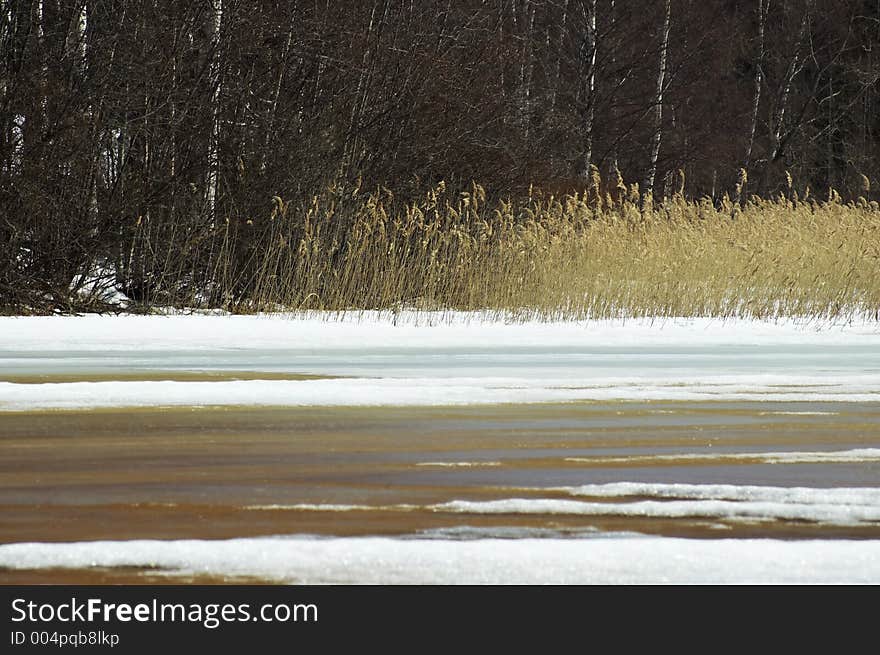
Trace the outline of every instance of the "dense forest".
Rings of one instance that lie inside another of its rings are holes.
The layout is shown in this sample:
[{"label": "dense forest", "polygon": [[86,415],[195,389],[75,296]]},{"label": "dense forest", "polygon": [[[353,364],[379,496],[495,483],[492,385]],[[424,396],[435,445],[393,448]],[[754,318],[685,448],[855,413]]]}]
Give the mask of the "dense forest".
[{"label": "dense forest", "polygon": [[361,2],[223,0],[0,0],[0,306],[14,312],[101,308],[112,290],[137,303],[260,309],[274,302],[299,307],[386,306],[409,301],[477,308],[500,300],[484,278],[501,278],[542,298],[535,263],[558,241],[596,243],[584,225],[604,214],[654,224],[660,214],[734,221],[766,201],[783,202],[795,213],[808,197],[863,213],[856,254],[876,273],[877,184],[880,180],[880,0],[365,0]]}]

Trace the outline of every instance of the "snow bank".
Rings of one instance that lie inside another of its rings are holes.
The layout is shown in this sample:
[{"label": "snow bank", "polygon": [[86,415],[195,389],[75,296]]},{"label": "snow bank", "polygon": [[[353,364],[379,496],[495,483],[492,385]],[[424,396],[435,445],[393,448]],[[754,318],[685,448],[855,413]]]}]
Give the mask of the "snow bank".
[{"label": "snow bank", "polygon": [[841,451],[803,451],[757,452],[740,453],[734,452],[657,454],[628,454],[624,456],[606,456],[566,457],[565,461],[570,462],[597,465],[620,464],[634,465],[678,463],[685,462],[703,462],[709,464],[724,464],[740,462],[749,463],[788,464],[857,463],[880,462],[880,449],[872,448],[864,448]]},{"label": "snow bank", "polygon": [[[488,501],[455,500],[431,505],[397,504],[393,505],[289,504],[252,505],[245,508],[252,510],[286,510],[316,512],[410,512],[414,511],[479,515],[493,514],[512,515],[564,515],[612,517],[706,519],[740,522],[769,521],[801,521],[830,526],[852,526],[880,524],[880,488],[823,488],[667,483],[645,483],[619,482],[571,487],[557,487],[550,490],[593,499],[589,502],[559,498],[514,497]],[[547,491],[541,488],[526,487],[512,490],[533,496]]]},{"label": "snow bank", "polygon": [[587,378],[570,387],[571,380],[493,379],[452,378],[301,380],[252,380],[213,382],[147,381],[141,382],[122,381],[31,384],[0,382],[0,410],[66,409],[108,407],[196,406],[435,406],[587,401],[598,400],[672,400],[687,401],[715,400],[768,401],[880,401],[880,379],[870,381],[841,378],[833,384],[815,384],[812,378],[789,378],[785,385],[768,384],[753,380],[739,382],[685,378],[663,381],[606,380],[602,386],[595,386]]},{"label": "snow bank", "polygon": [[392,318],[366,313],[346,316],[158,316],[0,317],[0,369],[8,375],[99,373],[110,377],[117,371],[258,371],[346,377],[350,379],[292,380],[154,381],[70,382],[38,385],[0,383],[0,410],[115,406],[198,405],[445,405],[491,403],[561,402],[588,400],[731,400],[880,401],[880,323],[867,321],[850,323],[692,319],[509,323],[488,321],[482,314],[404,314]]},{"label": "snow bank", "polygon": [[571,347],[634,346],[805,345],[880,345],[880,323],[872,319],[845,321],[779,319],[772,321],[698,318],[630,319],[553,322],[504,322],[482,313],[406,313],[394,315],[363,312],[344,314],[324,313],[242,316],[192,315],[152,316],[0,317],[0,348],[14,350],[59,351],[80,350],[177,349],[354,348],[501,348],[539,346]]},{"label": "snow bank", "polygon": [[256,577],[279,582],[303,584],[772,584],[877,584],[880,580],[880,541],[695,540],[655,537],[541,538],[449,540],[443,539],[410,539],[379,537],[315,538],[296,536],[204,541],[112,541],[57,544],[29,543],[0,545],[0,566],[16,568],[162,567],[170,574],[207,574]]}]

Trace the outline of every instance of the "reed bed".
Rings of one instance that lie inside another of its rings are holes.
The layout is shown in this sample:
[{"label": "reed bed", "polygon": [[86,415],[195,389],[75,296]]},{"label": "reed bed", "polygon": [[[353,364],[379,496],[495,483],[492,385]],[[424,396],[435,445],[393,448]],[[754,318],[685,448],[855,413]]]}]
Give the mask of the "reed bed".
[{"label": "reed bed", "polygon": [[277,196],[268,201],[265,215],[233,218],[198,234],[176,235],[171,241],[146,225],[139,226],[117,267],[147,288],[141,303],[199,307],[220,307],[235,312],[310,310],[492,310],[516,317],[552,319],[611,318],[640,316],[791,317],[877,316],[880,309],[880,207],[862,197],[845,202],[833,191],[822,201],[791,189],[772,199],[687,199],[680,193],[655,203],[619,180],[609,187],[596,177],[585,192],[557,197],[534,189],[520,199],[488,199],[478,183],[457,191],[441,183],[415,201],[402,201],[389,189],[332,188],[295,208]]}]

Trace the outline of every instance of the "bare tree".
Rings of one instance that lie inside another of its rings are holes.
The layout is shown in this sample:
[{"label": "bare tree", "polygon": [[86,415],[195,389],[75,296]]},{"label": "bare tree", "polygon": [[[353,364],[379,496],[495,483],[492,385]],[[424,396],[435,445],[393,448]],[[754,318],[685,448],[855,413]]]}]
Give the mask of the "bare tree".
[{"label": "bare tree", "polygon": [[648,194],[653,192],[663,130],[663,101],[667,70],[667,55],[671,26],[671,0],[665,0],[664,9],[664,20],[661,35],[661,40],[658,61],[658,69],[656,87],[653,106],[654,110],[653,130],[648,167],[642,188],[643,194]]},{"label": "bare tree", "polygon": [[[669,170],[687,168],[689,193],[720,195],[735,188],[737,171],[747,167],[754,194],[773,193],[785,170],[815,191],[832,186],[876,200],[880,171],[880,3],[876,0],[683,0],[648,3],[631,0],[374,0],[364,3],[215,0],[0,0],[0,305],[26,298],[36,307],[64,306],[87,272],[114,265],[122,288],[144,299],[196,284],[209,288],[222,254],[241,297],[246,297],[274,198],[300,203],[349,183],[418,195],[425,186],[446,179],[450,188],[476,180],[496,195],[522,193],[532,184],[561,193],[582,189],[593,165],[615,170],[653,194]],[[175,282],[168,261],[187,269]],[[346,225],[339,225],[338,241],[345,242]]]},{"label": "bare tree", "polygon": [[765,52],[765,29],[771,0],[758,0],[757,13],[757,51],[754,66],[754,91],[748,141],[743,167],[748,170],[751,160],[757,126],[763,81],[763,75]]},{"label": "bare tree", "polygon": [[583,151],[578,170],[579,177],[583,180],[588,180],[593,162],[593,136],[596,108],[596,69],[598,44],[597,27],[597,0],[589,0],[581,3],[585,27],[584,34],[579,57],[581,72],[582,87],[581,96],[583,120],[582,126]]},{"label": "bare tree", "polygon": [[222,86],[221,65],[221,29],[223,17],[223,0],[208,0],[208,7],[203,26],[208,53],[208,80],[210,91],[210,129],[207,152],[207,169],[205,185],[206,191],[206,210],[209,221],[213,224],[216,218],[220,160],[219,155],[221,133],[220,116],[220,99]]}]

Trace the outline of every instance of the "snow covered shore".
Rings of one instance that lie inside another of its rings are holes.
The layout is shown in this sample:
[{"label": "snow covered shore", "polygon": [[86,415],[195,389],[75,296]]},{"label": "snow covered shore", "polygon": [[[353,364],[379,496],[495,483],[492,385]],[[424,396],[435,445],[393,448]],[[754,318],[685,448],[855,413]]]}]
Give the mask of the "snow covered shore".
[{"label": "snow covered shore", "polygon": [[706,318],[655,318],[554,322],[497,320],[493,314],[476,312],[402,312],[395,314],[371,312],[333,313],[310,312],[298,314],[231,315],[199,314],[156,315],[0,317],[0,348],[30,351],[100,350],[129,349],[135,347],[175,350],[222,348],[256,350],[271,348],[437,348],[557,346],[659,346],[784,345],[789,346],[880,345],[880,322],[870,318],[848,321],[778,319],[773,321]]},{"label": "snow covered shore", "polygon": [[174,575],[212,574],[231,576],[253,576],[279,582],[302,584],[845,584],[876,584],[880,577],[880,548],[877,541],[841,541],[825,540],[791,541],[742,539],[703,540],[605,534],[593,538],[561,539],[398,539],[383,537],[315,538],[303,536],[222,540],[132,541],[0,545],[0,566],[19,568],[159,567]]},{"label": "snow covered shore", "polygon": [[[395,316],[362,313],[346,315],[291,315],[239,316],[193,315],[156,316],[0,317],[0,368],[8,378],[0,384],[0,410],[53,409],[85,407],[238,405],[271,406],[348,405],[439,405],[607,400],[683,400],[872,401],[880,399],[880,323],[868,320],[847,323],[700,319],[504,323],[480,314],[400,314]],[[112,376],[122,371],[223,371],[225,378],[217,381],[117,380]],[[235,379],[234,373],[245,371],[333,376],[338,379],[288,380]],[[100,381],[51,380],[53,374],[104,376]],[[15,375],[46,375],[44,384],[19,384]]]}]

